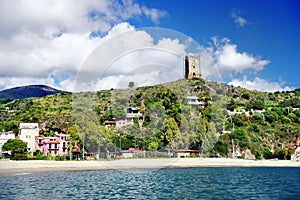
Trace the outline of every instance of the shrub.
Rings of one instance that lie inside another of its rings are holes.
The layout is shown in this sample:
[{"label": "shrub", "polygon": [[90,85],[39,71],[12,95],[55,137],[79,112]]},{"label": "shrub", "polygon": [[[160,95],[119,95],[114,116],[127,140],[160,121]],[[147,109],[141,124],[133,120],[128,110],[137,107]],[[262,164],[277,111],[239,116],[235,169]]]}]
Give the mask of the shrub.
[{"label": "shrub", "polygon": [[250,124],[248,128],[249,131],[260,132],[260,131],[259,127],[255,124]]},{"label": "shrub", "polygon": [[273,154],[271,152],[269,148],[265,148],[263,152],[263,157],[266,159],[272,159],[273,158]]},{"label": "shrub", "polygon": [[13,157],[12,156],[12,160],[28,160],[27,155],[23,154],[15,153]]},{"label": "shrub", "polygon": [[247,133],[244,129],[235,129],[231,134],[231,139],[232,139],[236,140],[239,144],[241,148],[246,147],[248,145],[249,141],[249,139]]},{"label": "shrub", "polygon": [[215,145],[213,149],[217,152],[221,154],[223,156],[227,156],[228,152],[228,147],[223,143],[224,142],[218,141]]},{"label": "shrub", "polygon": [[298,121],[298,117],[295,115],[297,114],[291,113],[288,115],[288,117],[291,121],[296,122]]},{"label": "shrub", "polygon": [[284,116],[281,116],[281,120],[283,124],[287,124],[291,122],[291,121],[288,117]]},{"label": "shrub", "polygon": [[250,98],[250,93],[248,92],[246,92],[242,94],[242,98],[249,100]]}]

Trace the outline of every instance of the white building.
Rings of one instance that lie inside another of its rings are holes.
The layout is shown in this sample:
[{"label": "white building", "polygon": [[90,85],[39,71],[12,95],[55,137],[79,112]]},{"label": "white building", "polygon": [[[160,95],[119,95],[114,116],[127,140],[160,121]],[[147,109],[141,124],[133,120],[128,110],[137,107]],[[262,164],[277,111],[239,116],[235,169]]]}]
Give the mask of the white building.
[{"label": "white building", "polygon": [[126,120],[117,120],[116,123],[116,128],[118,129],[122,129],[122,128],[127,126],[130,125],[134,125],[134,124],[133,120],[128,120],[124,119]]},{"label": "white building", "polygon": [[7,132],[1,132],[0,135],[0,156],[2,153],[2,147],[4,144],[5,143],[10,139],[15,139],[15,134],[11,131]]},{"label": "white building", "polygon": [[197,96],[187,96],[188,104],[189,105],[198,105],[205,106],[205,103],[201,101],[199,101]]},{"label": "white building", "polygon": [[19,139],[20,139],[27,143],[28,152],[33,153],[35,150],[35,137],[38,136],[39,136],[39,130],[38,123],[20,123],[19,130]]}]

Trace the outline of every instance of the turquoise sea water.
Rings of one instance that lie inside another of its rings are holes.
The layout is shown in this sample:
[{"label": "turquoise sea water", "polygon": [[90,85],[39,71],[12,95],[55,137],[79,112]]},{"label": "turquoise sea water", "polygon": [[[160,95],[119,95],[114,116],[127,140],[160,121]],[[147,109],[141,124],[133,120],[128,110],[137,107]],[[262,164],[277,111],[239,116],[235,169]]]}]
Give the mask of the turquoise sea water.
[{"label": "turquoise sea water", "polygon": [[187,168],[173,169],[113,170],[73,172],[67,172],[43,174],[32,174],[0,177],[0,199],[81,199],[181,199],[179,200],[188,199],[300,199],[300,168],[275,168]]}]

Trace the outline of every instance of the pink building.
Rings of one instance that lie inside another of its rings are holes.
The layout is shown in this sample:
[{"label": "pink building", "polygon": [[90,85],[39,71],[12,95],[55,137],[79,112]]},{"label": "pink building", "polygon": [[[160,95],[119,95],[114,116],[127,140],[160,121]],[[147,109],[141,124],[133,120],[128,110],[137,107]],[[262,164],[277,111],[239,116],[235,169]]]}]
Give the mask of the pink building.
[{"label": "pink building", "polygon": [[52,156],[62,156],[67,155],[69,154],[68,147],[70,143],[70,135],[68,134],[58,134],[56,133],[54,137],[47,137],[39,136],[35,137],[35,142],[36,150],[40,150],[43,154],[45,156],[47,156],[49,154]]}]

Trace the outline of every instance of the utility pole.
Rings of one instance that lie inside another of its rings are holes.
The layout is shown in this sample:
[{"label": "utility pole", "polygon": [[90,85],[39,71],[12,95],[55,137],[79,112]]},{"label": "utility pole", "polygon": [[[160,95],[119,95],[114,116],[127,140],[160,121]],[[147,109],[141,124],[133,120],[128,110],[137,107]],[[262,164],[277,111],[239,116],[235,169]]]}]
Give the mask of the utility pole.
[{"label": "utility pole", "polygon": [[234,140],[232,138],[232,158],[235,159],[235,153],[234,144]]},{"label": "utility pole", "polygon": [[69,152],[70,161],[72,161],[72,148],[73,150],[72,143],[72,139],[70,139]]},{"label": "utility pole", "polygon": [[[232,138],[232,152],[233,150],[232,155],[233,159],[235,159],[235,150],[234,145],[234,141]],[[234,130],[234,122],[232,121],[233,128],[232,129],[232,134]]]},{"label": "utility pole", "polygon": [[84,141],[85,136],[83,136],[83,154],[82,158],[84,161],[85,158],[85,154],[84,156],[85,152]]},{"label": "utility pole", "polygon": [[98,137],[98,160],[100,160],[100,134]]}]

